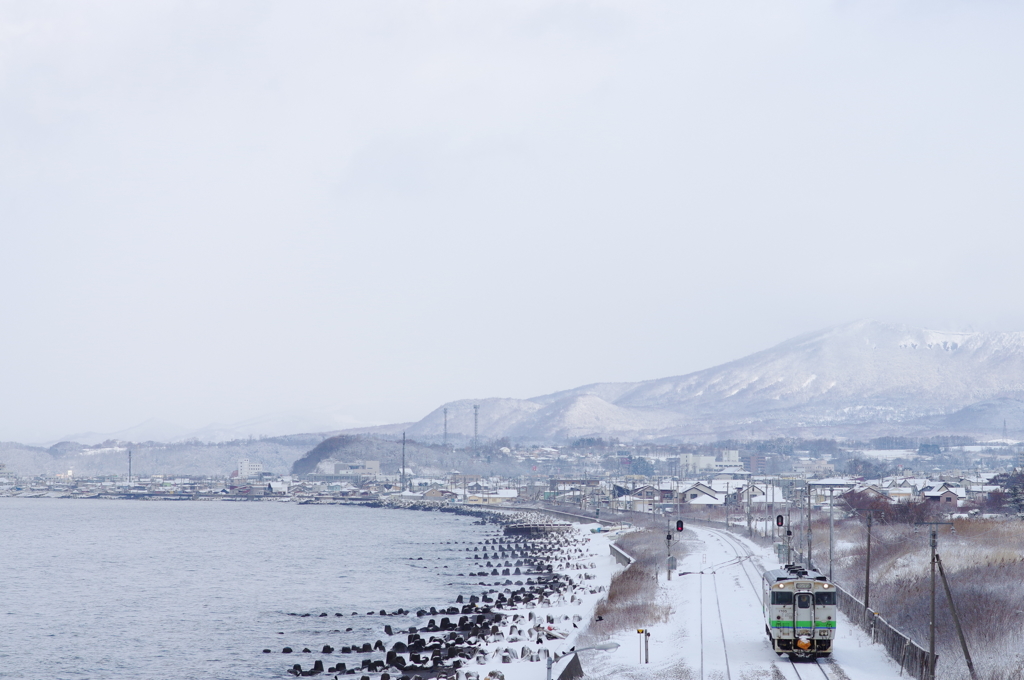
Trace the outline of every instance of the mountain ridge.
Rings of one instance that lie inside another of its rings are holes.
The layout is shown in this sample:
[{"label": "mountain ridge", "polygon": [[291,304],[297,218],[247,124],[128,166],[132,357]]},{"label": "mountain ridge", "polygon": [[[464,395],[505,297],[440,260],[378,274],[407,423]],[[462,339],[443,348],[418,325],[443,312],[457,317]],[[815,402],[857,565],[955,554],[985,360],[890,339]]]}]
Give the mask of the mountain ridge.
[{"label": "mountain ridge", "polygon": [[[634,382],[596,383],[526,399],[497,398],[449,402],[405,429],[410,436],[429,440],[441,437],[444,407],[449,409],[449,437],[464,438],[472,435],[472,404],[480,404],[480,436],[490,438],[508,437],[525,442],[550,442],[582,436],[617,436],[630,439],[704,439],[724,437],[807,436],[861,437],[897,430],[910,433],[961,427],[972,429],[970,412],[949,418],[971,405],[996,400],[1024,401],[1024,333],[949,332],[862,320],[800,335],[736,360],[683,375]],[[399,433],[387,425],[371,429],[380,434]]]}]

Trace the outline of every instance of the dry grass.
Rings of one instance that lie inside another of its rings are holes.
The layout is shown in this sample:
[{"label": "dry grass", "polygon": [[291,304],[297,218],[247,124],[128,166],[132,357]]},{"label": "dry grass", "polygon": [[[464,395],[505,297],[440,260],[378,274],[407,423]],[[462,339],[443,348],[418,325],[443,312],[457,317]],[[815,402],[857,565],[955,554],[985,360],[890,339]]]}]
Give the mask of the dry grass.
[{"label": "dry grass", "polygon": [[[972,656],[981,677],[996,680],[1024,679],[1024,588],[1024,523],[1017,521],[961,520],[956,522],[954,535],[948,527],[940,527],[938,552],[941,556]],[[930,599],[930,553],[927,527],[876,524],[872,533],[872,561],[871,606],[896,627],[927,649]],[[852,520],[837,524],[836,538],[844,547],[835,553],[835,575],[838,582],[859,598],[863,599],[864,589],[866,530],[860,522]],[[937,680],[950,680],[967,677],[967,670],[941,582],[937,578],[936,597],[936,651],[939,655]],[[818,564],[827,564],[827,539],[815,553]]]},{"label": "dry grass", "polygon": [[[657,573],[665,557],[664,531],[644,530],[627,534],[617,541],[616,545],[632,556],[636,561],[612,579],[606,598],[596,606],[595,619],[588,629],[587,640],[600,641],[619,631],[644,627],[667,620],[670,610],[669,606],[655,602],[658,583]],[[596,620],[597,615],[601,617],[600,621]]]}]

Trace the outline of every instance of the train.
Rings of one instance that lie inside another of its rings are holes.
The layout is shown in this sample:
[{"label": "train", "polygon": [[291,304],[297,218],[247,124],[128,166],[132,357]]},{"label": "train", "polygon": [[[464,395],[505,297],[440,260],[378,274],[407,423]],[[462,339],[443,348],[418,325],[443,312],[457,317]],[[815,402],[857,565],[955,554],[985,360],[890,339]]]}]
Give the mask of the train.
[{"label": "train", "polygon": [[774,650],[777,654],[788,655],[791,660],[810,660],[829,657],[832,653],[836,629],[838,594],[836,585],[820,572],[797,565],[788,564],[779,569],[765,571],[762,580],[765,629]]}]

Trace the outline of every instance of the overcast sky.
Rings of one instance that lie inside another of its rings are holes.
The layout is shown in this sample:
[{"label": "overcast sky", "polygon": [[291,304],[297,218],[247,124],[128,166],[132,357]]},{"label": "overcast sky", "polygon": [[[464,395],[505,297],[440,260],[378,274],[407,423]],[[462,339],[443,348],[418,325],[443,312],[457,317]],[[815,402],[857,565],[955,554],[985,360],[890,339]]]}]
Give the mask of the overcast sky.
[{"label": "overcast sky", "polygon": [[1023,330],[1024,160],[1024,8],[1015,2],[688,1],[214,2],[29,2],[0,3],[0,440],[43,441],[84,430],[115,431],[154,417],[188,428],[281,412],[315,412],[354,424],[416,420],[446,400],[492,396],[527,397],[588,383],[667,377],[715,365],[821,327],[866,317],[951,330]]}]

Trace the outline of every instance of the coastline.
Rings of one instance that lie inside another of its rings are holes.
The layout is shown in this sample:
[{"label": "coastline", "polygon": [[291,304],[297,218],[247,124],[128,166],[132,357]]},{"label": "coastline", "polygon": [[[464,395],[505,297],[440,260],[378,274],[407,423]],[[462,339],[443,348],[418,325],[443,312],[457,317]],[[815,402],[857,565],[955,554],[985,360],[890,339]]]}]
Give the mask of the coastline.
[{"label": "coastline", "polygon": [[[552,525],[541,511],[522,512],[511,508],[479,508],[447,507],[420,502],[379,504],[396,509],[451,512],[476,516],[477,520],[497,527],[485,540],[461,547],[466,567],[459,575],[480,576],[478,593],[460,594],[455,601],[412,612],[406,610],[371,612],[365,616],[381,616],[379,639],[372,641],[340,641],[337,647],[326,645],[317,653],[307,647],[262,651],[286,659],[284,671],[297,676],[320,675],[376,680],[427,679],[470,680],[497,678],[508,680],[533,680],[543,673],[549,656],[567,653],[593,618],[596,605],[606,595],[612,576],[623,568],[610,548],[614,535],[589,531],[599,524]],[[547,524],[560,529],[531,536],[509,534],[507,527],[522,523]],[[327,612],[295,614],[301,616],[326,616]]]}]

